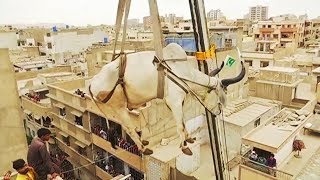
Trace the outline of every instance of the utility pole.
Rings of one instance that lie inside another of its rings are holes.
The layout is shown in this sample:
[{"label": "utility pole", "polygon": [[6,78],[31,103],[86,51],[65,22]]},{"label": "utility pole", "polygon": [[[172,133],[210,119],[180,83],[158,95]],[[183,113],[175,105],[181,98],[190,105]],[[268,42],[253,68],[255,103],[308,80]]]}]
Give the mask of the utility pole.
[{"label": "utility pole", "polygon": [[[205,8],[203,0],[189,0],[189,3],[192,20],[194,35],[197,51],[198,52],[202,53],[204,58],[200,59],[197,57],[199,70],[207,74],[209,73],[209,69],[208,64],[206,60],[211,58],[206,56],[210,53],[210,49],[209,38],[206,19]],[[206,116],[208,127],[210,142],[215,174],[217,180],[225,180],[229,178],[228,174],[228,170],[226,166],[226,161],[224,149],[225,146],[224,141],[222,141],[219,119],[213,114],[208,110],[206,108]]]}]

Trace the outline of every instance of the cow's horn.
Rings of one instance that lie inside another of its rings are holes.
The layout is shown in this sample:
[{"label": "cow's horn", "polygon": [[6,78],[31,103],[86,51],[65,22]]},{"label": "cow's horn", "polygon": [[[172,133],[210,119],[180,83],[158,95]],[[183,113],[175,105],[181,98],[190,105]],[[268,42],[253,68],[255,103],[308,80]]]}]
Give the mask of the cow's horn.
[{"label": "cow's horn", "polygon": [[237,77],[228,79],[225,79],[221,80],[221,84],[225,87],[227,87],[231,84],[232,84],[236,83],[240,81],[244,78],[245,74],[245,68],[242,61],[241,62],[242,68],[240,73]]},{"label": "cow's horn", "polygon": [[213,77],[219,73],[222,69],[224,66],[224,61],[223,61],[220,67],[221,68],[218,68],[214,70],[209,73],[209,76]]}]

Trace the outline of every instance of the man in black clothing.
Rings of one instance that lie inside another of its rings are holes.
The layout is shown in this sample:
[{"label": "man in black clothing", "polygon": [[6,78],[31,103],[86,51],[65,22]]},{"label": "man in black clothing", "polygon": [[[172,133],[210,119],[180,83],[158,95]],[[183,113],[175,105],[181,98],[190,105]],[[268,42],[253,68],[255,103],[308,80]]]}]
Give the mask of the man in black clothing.
[{"label": "man in black clothing", "polygon": [[107,132],[108,132],[107,135],[108,133],[108,138],[111,144],[113,149],[117,149],[116,145],[117,143],[117,135],[113,128],[109,128]]}]

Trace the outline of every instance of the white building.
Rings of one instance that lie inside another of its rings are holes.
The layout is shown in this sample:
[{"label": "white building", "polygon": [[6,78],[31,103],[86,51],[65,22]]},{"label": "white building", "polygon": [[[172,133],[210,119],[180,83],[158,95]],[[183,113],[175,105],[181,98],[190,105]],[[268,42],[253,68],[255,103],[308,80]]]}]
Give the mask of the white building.
[{"label": "white building", "polygon": [[251,21],[255,21],[266,20],[268,19],[268,6],[263,6],[257,5],[259,6],[250,7],[249,10],[249,17]]},{"label": "white building", "polygon": [[18,40],[16,32],[12,31],[3,31],[5,32],[0,32],[0,48],[4,48],[15,49],[18,47],[18,43],[17,45]]},{"label": "white building", "polygon": [[84,29],[78,30],[80,29],[74,29],[76,30],[71,30],[64,32],[55,32],[47,33],[47,34],[44,38],[46,53],[47,54],[51,54],[53,58],[57,62],[63,62],[64,58],[64,54],[67,53],[77,54],[84,51],[94,43],[103,42],[107,39],[108,39],[108,36],[106,32],[98,30]]},{"label": "white building", "polygon": [[219,9],[215,10],[210,10],[207,14],[207,18],[210,20],[219,20],[223,18],[223,14],[221,10]]}]

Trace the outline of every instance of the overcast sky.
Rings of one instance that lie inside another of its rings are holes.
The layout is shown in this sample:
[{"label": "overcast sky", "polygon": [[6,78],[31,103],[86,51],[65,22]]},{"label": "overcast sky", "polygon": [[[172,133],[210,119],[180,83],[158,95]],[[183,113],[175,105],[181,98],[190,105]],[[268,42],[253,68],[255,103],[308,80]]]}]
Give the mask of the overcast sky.
[{"label": "overcast sky", "polygon": [[[102,24],[114,24],[115,22],[118,0],[0,0],[0,24],[31,23],[63,23],[75,25],[85,25],[89,24],[93,25]],[[299,15],[307,13],[310,19],[320,16],[320,0],[205,0],[205,4],[207,13],[211,9],[221,9],[225,16],[229,19],[243,18],[243,15],[247,13],[250,6],[261,5],[265,5],[269,6],[269,17],[281,14],[292,13]],[[170,13],[175,13],[178,17],[179,15],[189,19],[190,15],[188,4],[188,0],[158,0],[159,11],[161,16],[162,15]],[[129,18],[141,18],[149,14],[148,0],[132,0]]]}]

